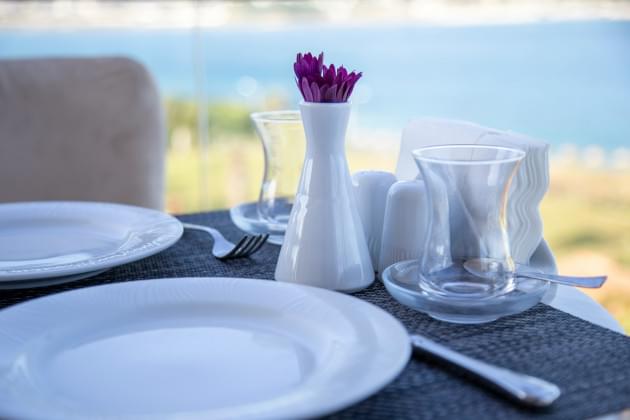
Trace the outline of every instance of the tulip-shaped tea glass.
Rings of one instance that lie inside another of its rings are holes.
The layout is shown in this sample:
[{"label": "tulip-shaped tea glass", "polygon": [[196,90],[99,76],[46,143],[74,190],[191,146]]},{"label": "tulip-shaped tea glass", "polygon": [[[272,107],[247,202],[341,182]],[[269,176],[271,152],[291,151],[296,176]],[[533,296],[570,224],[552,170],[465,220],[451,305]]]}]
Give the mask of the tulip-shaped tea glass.
[{"label": "tulip-shaped tea glass", "polygon": [[231,209],[232,220],[240,228],[248,232],[256,234],[270,234],[269,242],[281,244],[287,224],[296,192],[305,152],[305,136],[300,114],[297,110],[254,112],[250,116],[263,147],[264,159],[264,172],[258,200],[256,204],[244,204]]},{"label": "tulip-shaped tea glass", "polygon": [[[510,245],[507,230],[507,203],[511,183],[525,155],[524,151],[505,147],[472,145],[450,145],[420,148],[412,152],[426,186],[428,206],[428,233],[418,268],[419,285],[426,293],[448,299],[465,300],[470,299],[477,300],[496,297],[514,290],[516,282],[513,274],[515,266],[510,253]],[[473,267],[484,275],[472,275],[469,267]]]},{"label": "tulip-shaped tea glass", "polygon": [[265,161],[265,168],[258,203],[258,212],[263,219],[273,223],[287,224],[297,189],[305,147],[304,131],[299,111],[275,111],[270,112],[252,113],[251,118],[255,125],[256,130],[262,142]]}]

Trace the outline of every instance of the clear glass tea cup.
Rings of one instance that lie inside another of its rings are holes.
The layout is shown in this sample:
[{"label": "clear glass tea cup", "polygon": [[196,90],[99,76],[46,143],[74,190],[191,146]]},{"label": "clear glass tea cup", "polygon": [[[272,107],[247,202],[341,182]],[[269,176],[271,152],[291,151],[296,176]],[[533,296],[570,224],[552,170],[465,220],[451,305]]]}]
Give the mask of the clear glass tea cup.
[{"label": "clear glass tea cup", "polygon": [[250,115],[262,144],[264,155],[264,172],[257,207],[258,214],[260,219],[277,227],[282,226],[286,228],[298,184],[305,151],[305,136],[300,114],[297,110],[257,112]]},{"label": "clear glass tea cup", "polygon": [[[489,298],[512,291],[515,287],[514,272],[515,264],[511,257],[508,230],[507,202],[511,183],[525,154],[522,150],[496,146],[466,145],[425,146],[412,152],[426,186],[428,207],[427,220],[428,231],[419,264],[419,285],[426,293],[445,298],[460,299],[472,299]],[[468,268],[472,265],[485,272],[474,275]]]}]

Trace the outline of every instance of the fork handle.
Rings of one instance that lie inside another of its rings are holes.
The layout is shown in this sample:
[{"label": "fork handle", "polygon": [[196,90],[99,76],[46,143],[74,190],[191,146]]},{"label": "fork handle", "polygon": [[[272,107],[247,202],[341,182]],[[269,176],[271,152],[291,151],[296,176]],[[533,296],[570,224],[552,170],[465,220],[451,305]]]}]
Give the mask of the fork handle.
[{"label": "fork handle", "polygon": [[182,223],[183,227],[189,229],[203,231],[208,233],[214,237],[216,240],[217,236],[220,240],[226,241],[225,237],[216,229],[206,226],[188,223]]}]

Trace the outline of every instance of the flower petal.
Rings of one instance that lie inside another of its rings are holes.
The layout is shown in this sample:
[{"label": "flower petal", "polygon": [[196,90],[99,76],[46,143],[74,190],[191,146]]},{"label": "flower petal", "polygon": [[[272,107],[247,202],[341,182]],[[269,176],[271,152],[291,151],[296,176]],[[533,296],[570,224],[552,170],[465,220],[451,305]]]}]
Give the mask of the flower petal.
[{"label": "flower petal", "polygon": [[340,66],[337,70],[337,76],[335,81],[337,84],[341,84],[344,80],[346,80],[348,73],[346,69],[342,66]]},{"label": "flower petal", "polygon": [[327,84],[323,84],[325,85],[320,86],[319,91],[320,89],[319,95],[320,93],[321,102],[330,102],[326,100],[326,93],[328,89],[328,85]]},{"label": "flower petal", "polygon": [[313,102],[313,97],[308,81],[306,77],[301,78],[301,90],[304,100],[308,102]]},{"label": "flower petal", "polygon": [[311,85],[311,89],[313,96],[313,102],[322,102],[322,97],[320,93],[320,90],[315,82],[312,82]]},{"label": "flower petal", "polygon": [[326,90],[325,97],[326,102],[336,102],[337,90],[337,86],[338,85],[334,84]]},{"label": "flower petal", "polygon": [[337,91],[336,97],[336,101],[339,102],[344,102],[345,100],[344,95],[345,97],[345,93],[347,86],[347,81],[344,80],[341,84]]},{"label": "flower petal", "polygon": [[358,80],[362,77],[362,73],[360,71],[357,75],[353,72],[348,76],[352,76],[351,82],[349,84],[348,91],[346,96],[346,100],[349,98],[353,91],[355,85]]},{"label": "flower petal", "polygon": [[324,71],[324,76],[323,74],[324,79],[327,84],[332,85],[335,81],[336,74],[336,70],[334,64],[332,64],[328,67],[327,71]]}]

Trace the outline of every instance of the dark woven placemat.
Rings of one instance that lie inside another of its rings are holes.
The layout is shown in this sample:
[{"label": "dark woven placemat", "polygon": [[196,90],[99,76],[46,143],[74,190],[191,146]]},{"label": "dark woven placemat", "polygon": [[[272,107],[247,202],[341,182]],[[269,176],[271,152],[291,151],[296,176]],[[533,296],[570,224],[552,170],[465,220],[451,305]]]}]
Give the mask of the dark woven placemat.
[{"label": "dark woven placemat", "polygon": [[[403,373],[391,384],[374,396],[333,416],[338,419],[422,418],[439,419],[453,419],[528,418],[534,416],[552,419],[576,419],[593,417],[630,408],[630,338],[599,327],[542,304],[522,314],[502,319],[493,323],[474,326],[461,326],[435,321],[424,315],[406,308],[391,299],[380,283],[376,281],[372,287],[354,295],[381,307],[402,321],[410,332],[418,332],[474,357],[496,364],[553,381],[562,388],[563,395],[551,408],[540,411],[518,407],[462,378],[459,373],[431,361],[414,357]],[[211,241],[205,233],[187,231],[177,244],[158,255],[113,269],[94,278],[58,286],[0,292],[0,308],[32,298],[70,289],[114,282],[167,277],[202,276],[222,276],[272,279],[279,247],[267,244],[251,258],[221,262],[211,257]],[[180,217],[185,221],[211,225],[220,229],[229,239],[236,240],[242,235],[231,223],[227,211]]]}]

